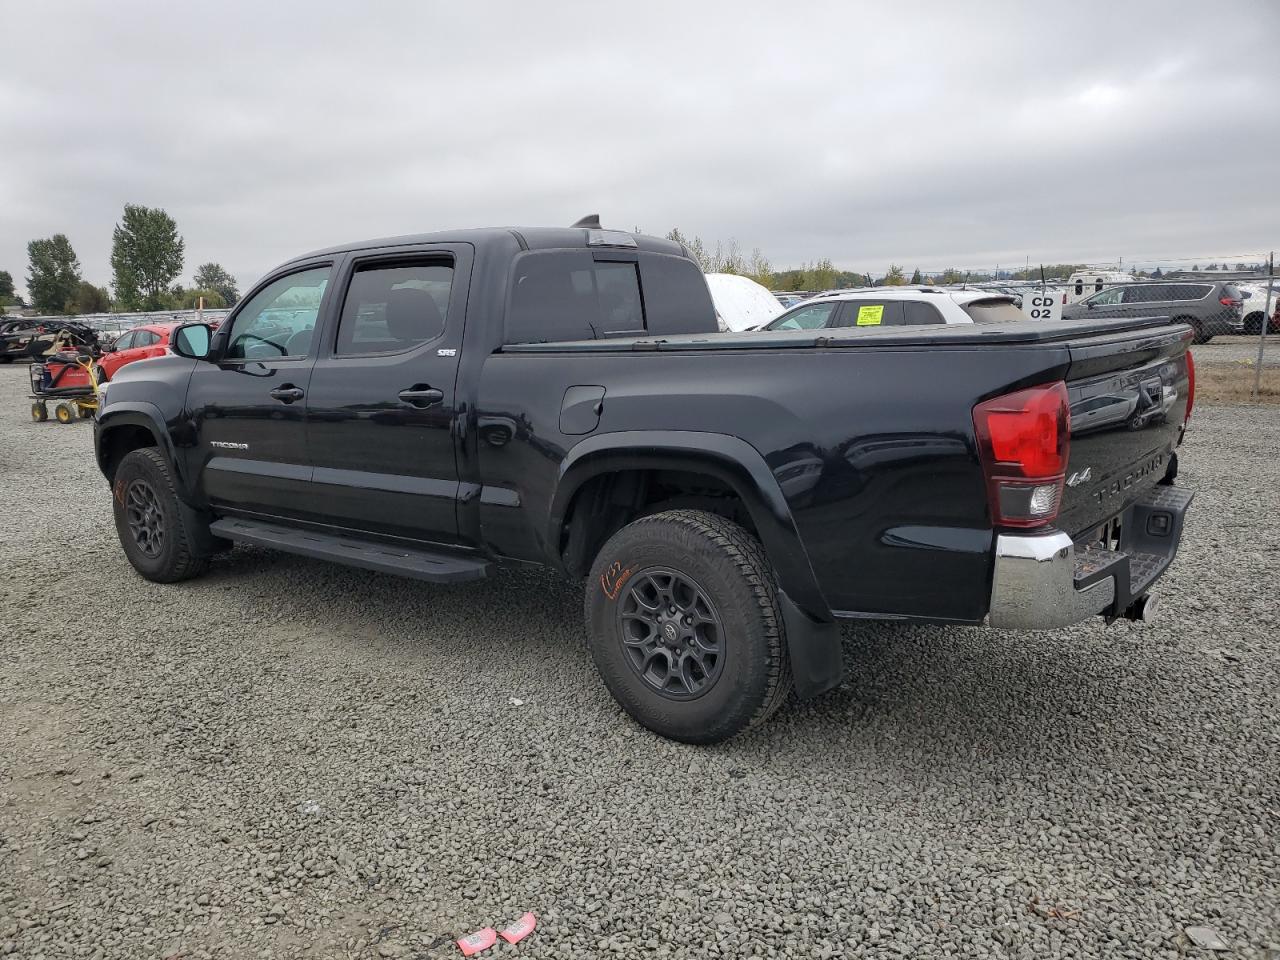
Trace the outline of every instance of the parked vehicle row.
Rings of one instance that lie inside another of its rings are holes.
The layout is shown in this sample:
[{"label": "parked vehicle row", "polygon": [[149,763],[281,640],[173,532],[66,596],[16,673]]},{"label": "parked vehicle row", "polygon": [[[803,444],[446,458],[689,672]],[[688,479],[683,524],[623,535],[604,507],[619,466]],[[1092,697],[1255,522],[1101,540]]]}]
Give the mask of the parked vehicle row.
[{"label": "parked vehicle row", "polygon": [[1026,319],[1013,298],[1007,295],[993,295],[986,291],[971,291],[923,287],[882,287],[825,293],[792,308],[767,325],[765,330],[807,330],[848,327],[911,326],[938,324],[962,324],[1020,321]]},{"label": "parked vehicle row", "polygon": [[[606,686],[626,712],[661,735],[691,742],[718,742],[770,717],[790,694],[812,698],[842,680],[841,622],[877,619],[980,624],[1015,630],[1050,630],[1091,616],[1146,618],[1152,586],[1175,556],[1191,494],[1174,486],[1178,449],[1192,406],[1191,328],[1150,318],[974,323],[983,310],[1008,314],[1010,298],[939,291],[858,304],[855,293],[830,295],[823,327],[720,334],[709,289],[687,247],[668,240],[602,229],[591,219],[569,228],[471,230],[351,244],[304,255],[268,273],[219,328],[189,323],[171,332],[169,354],[122,367],[106,387],[94,429],[97,461],[111,489],[115,526],[125,557],[142,576],[160,583],[195,577],[230,542],[248,543],[437,583],[484,578],[505,564],[545,564],[583,582],[588,646]],[[923,303],[944,322],[906,324],[908,305]],[[276,321],[284,308],[296,312],[287,329]]]},{"label": "parked vehicle row", "polygon": [[1087,317],[1167,316],[1175,322],[1188,324],[1195,332],[1195,343],[1205,343],[1217,335],[1244,332],[1241,291],[1234,283],[1222,281],[1180,281],[1142,281],[1116,284],[1064,308],[1063,319],[1081,319]]}]

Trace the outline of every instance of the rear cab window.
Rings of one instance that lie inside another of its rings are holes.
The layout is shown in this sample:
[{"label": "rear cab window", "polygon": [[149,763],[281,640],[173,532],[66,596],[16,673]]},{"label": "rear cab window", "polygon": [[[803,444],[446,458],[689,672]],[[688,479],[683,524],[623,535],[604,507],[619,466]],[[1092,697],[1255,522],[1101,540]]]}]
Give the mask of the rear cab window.
[{"label": "rear cab window", "polygon": [[517,259],[513,271],[505,328],[506,344],[560,342],[665,334],[713,332],[717,329],[714,308],[707,285],[696,265],[684,258],[643,252],[637,254],[586,250],[559,250],[527,253]]}]

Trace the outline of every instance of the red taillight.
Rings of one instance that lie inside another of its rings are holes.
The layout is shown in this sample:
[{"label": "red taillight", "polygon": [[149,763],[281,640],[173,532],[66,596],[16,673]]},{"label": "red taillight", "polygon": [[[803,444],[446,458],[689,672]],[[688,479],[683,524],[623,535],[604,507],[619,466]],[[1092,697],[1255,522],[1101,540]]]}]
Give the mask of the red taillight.
[{"label": "red taillight", "polygon": [[1219,301],[1221,305],[1231,307],[1240,307],[1243,303],[1243,299],[1235,299],[1230,297],[1222,296]]},{"label": "red taillight", "polygon": [[1069,454],[1070,430],[1069,396],[1064,381],[1023,390],[977,404],[972,412],[980,457],[986,478],[993,523],[1006,526],[1029,527],[1047,524],[1057,516],[1062,498],[1064,476]]},{"label": "red taillight", "polygon": [[1186,359],[1188,378],[1187,402],[1184,417],[1184,426],[1189,420],[1193,407],[1195,391],[1195,368],[1193,356],[1189,348],[1185,354]]}]

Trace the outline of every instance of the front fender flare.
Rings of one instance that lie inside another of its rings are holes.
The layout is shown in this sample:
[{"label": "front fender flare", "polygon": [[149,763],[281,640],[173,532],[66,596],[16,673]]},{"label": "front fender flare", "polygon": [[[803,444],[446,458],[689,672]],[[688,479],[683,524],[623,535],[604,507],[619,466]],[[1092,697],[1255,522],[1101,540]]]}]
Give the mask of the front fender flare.
[{"label": "front fender flare", "polygon": [[156,439],[156,444],[168,462],[181,489],[186,489],[186,480],[182,462],[178,457],[165,419],[159,407],[147,401],[130,400],[112,404],[107,410],[100,411],[94,427],[94,438],[95,456],[100,470],[106,475],[106,466],[103,440],[112,430],[122,426],[138,426],[147,429]]}]

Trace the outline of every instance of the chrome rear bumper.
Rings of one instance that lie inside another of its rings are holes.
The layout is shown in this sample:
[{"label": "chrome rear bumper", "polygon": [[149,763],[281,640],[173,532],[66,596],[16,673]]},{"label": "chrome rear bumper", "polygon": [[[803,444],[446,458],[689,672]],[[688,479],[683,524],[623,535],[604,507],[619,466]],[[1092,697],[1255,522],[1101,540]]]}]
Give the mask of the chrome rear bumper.
[{"label": "chrome rear bumper", "polygon": [[1096,544],[1078,546],[1068,534],[1051,529],[1031,534],[1001,534],[996,537],[995,556],[988,624],[992,627],[1023,630],[1060,628],[1099,614],[1112,618],[1121,616],[1146,592],[1172,561],[1178,548],[1185,513],[1194,494],[1171,486],[1157,486],[1129,507],[1122,516],[1119,550],[1108,550]]}]

